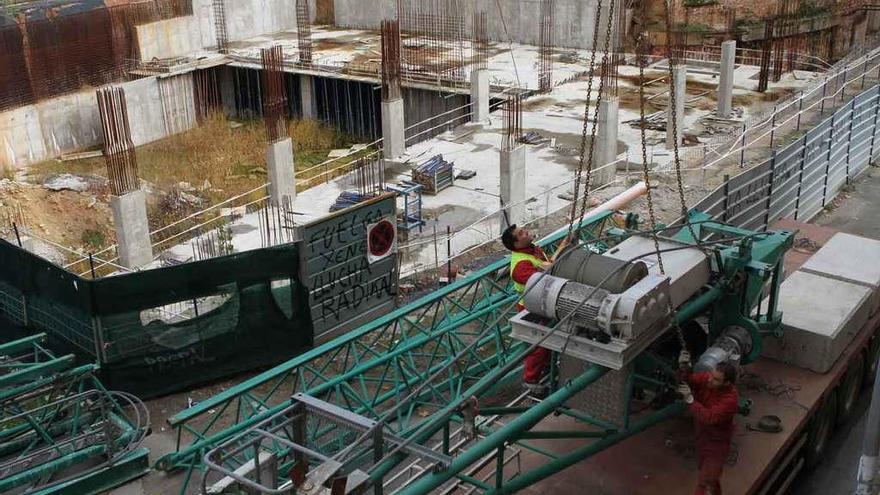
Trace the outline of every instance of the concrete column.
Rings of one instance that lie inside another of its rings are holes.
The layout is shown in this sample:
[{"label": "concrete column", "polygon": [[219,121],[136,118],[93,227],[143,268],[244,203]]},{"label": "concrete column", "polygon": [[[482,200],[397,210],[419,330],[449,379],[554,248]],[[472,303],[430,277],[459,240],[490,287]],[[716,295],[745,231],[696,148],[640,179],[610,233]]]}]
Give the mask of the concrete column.
[{"label": "concrete column", "polygon": [[153,257],[146,206],[146,200],[144,192],[139,189],[123,195],[111,197],[111,208],[113,215],[117,241],[117,249],[119,256],[119,264],[128,268],[137,269],[152,262]]},{"label": "concrete column", "polygon": [[273,143],[269,143],[267,149],[267,173],[270,184],[269,186],[270,198],[275,204],[282,204],[285,197],[289,198],[289,201],[293,201],[296,196],[296,186],[294,170],[294,159],[292,139],[290,137]]},{"label": "concrete column", "polygon": [[383,151],[385,159],[393,159],[399,157],[404,154],[406,148],[405,143],[404,102],[402,97],[394,100],[381,102],[381,111],[383,138]]},{"label": "concrete column", "polygon": [[733,83],[734,79],[736,48],[736,41],[724,41],[721,46],[720,73],[717,94],[717,117],[726,119],[730,117],[732,109]]},{"label": "concrete column", "polygon": [[471,100],[472,122],[479,122],[484,121],[489,118],[490,110],[490,87],[488,75],[488,71],[484,69],[480,69],[471,71]]},{"label": "concrete column", "polygon": [[868,11],[867,15],[868,25],[868,32],[873,33],[880,31],[880,11]]},{"label": "concrete column", "polygon": [[236,70],[231,67],[225,65],[220,73],[220,88],[222,107],[225,114],[229,117],[237,117],[237,113],[235,93],[234,70]]},{"label": "concrete column", "polygon": [[507,209],[506,222],[503,222],[502,230],[512,224],[519,224],[525,220],[525,207],[523,203],[526,197],[526,146],[519,143],[515,148],[509,150],[501,149],[500,154],[500,193],[502,206],[518,203],[517,205]]},{"label": "concrete column", "polygon": [[617,160],[618,151],[618,119],[619,97],[615,96],[611,97],[603,96],[599,103],[597,127],[597,142],[595,148],[593,171],[591,178],[591,187],[604,185],[614,180],[616,173],[616,166],[602,167]]},{"label": "concrete column", "polygon": [[300,79],[300,90],[302,109],[302,119],[315,119],[317,115],[317,109],[314,94],[314,84],[313,77],[308,75],[299,75]]},{"label": "concrete column", "polygon": [[[670,85],[670,103],[667,108],[667,135],[666,144],[667,148],[671,150],[676,142],[681,144],[683,135],[684,106],[686,94],[686,89],[687,69],[683,66],[673,68],[673,80]],[[675,92],[676,103],[674,107],[671,104],[671,99],[672,91]],[[673,115],[677,123],[677,131],[673,136]]]}]

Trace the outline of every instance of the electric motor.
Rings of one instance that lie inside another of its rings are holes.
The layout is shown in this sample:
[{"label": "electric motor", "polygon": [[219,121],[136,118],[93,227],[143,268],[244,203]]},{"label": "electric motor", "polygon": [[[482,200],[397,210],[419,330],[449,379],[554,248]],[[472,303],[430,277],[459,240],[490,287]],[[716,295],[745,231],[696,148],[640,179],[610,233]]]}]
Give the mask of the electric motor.
[{"label": "electric motor", "polygon": [[738,326],[731,326],[726,328],[710,347],[702,354],[694,368],[694,371],[699,372],[714,370],[718,364],[727,361],[738,363],[743,356],[747,355],[752,351],[753,345],[751,335],[745,328]]}]

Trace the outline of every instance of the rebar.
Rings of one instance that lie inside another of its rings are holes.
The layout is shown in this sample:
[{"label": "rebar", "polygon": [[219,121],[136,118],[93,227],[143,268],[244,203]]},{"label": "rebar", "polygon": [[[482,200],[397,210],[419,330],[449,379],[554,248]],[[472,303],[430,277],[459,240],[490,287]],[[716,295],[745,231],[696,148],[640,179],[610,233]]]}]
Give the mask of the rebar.
[{"label": "rebar", "polygon": [[283,50],[279,44],[268,48],[261,49],[263,97],[263,105],[264,119],[267,130],[267,137],[270,142],[276,142],[288,137],[288,123],[286,87],[284,83],[283,60]]},{"label": "rebar", "polygon": [[473,30],[472,49],[473,53],[472,60],[472,65],[475,70],[479,70],[486,69],[488,65],[489,49],[487,29],[487,15],[485,11],[475,12],[473,16]]},{"label": "rebar", "polygon": [[111,86],[97,90],[96,94],[104,139],[104,146],[103,150],[107,165],[108,177],[113,195],[120,196],[139,189],[137,170],[136,156],[132,142],[124,90],[120,87]]},{"label": "rebar", "polygon": [[109,7],[101,7],[77,13],[44,16],[23,16],[16,22],[0,26],[0,111],[32,104],[50,98],[137,77],[129,72],[136,67],[140,56],[136,39],[135,26],[179,16],[193,14],[190,0],[152,0],[147,2],[135,2]]},{"label": "rebar", "polygon": [[761,45],[761,55],[759,77],[757,92],[765,92],[768,87],[770,72],[771,50],[772,52],[775,18],[769,18],[765,20],[765,31],[764,38]]},{"label": "rebar", "polygon": [[211,68],[193,71],[194,99],[197,122],[201,123],[222,110],[222,101],[220,87],[220,68]]},{"label": "rebar", "polygon": [[401,98],[401,56],[400,25],[398,20],[383,20],[381,24],[381,65],[382,97],[383,101],[392,101]]},{"label": "rebar", "polygon": [[307,66],[312,65],[312,47],[309,0],[296,0],[297,37],[298,41],[299,58],[299,62]]},{"label": "rebar", "polygon": [[215,38],[218,52],[224,54],[228,53],[228,40],[226,16],[225,0],[212,0],[212,4],[214,16],[215,30]]},{"label": "rebar", "polygon": [[403,58],[406,62],[407,70],[419,73],[432,74],[448,80],[463,80],[465,61],[465,29],[464,6],[462,0],[399,0],[397,8],[401,31],[409,37],[410,42],[404,46]]},{"label": "rebar", "polygon": [[522,93],[510,93],[503,105],[503,130],[502,149],[508,151],[514,148],[522,139]]},{"label": "rebar", "polygon": [[538,80],[539,92],[544,93],[551,91],[553,84],[552,78],[553,64],[554,40],[553,36],[554,28],[554,16],[555,4],[554,0],[541,0],[540,11],[540,21],[539,25],[540,29],[539,43],[540,65],[540,70]]}]

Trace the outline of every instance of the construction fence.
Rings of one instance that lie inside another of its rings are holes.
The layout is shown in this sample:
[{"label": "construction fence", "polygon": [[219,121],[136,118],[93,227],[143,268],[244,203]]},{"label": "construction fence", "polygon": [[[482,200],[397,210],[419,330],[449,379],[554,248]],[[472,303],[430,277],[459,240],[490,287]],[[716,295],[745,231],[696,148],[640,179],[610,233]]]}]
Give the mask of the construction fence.
[{"label": "construction fence", "polygon": [[380,239],[386,241],[386,251],[378,255],[367,247],[370,226],[395,217],[394,196],[386,195],[303,227],[302,240],[183,264],[92,279],[83,278],[0,239],[0,328],[3,341],[43,332],[48,334],[52,350],[59,354],[74,354],[81,362],[100,364],[102,381],[111,389],[127,391],[148,399],[252,369],[276,364],[311,348],[313,344],[378,317],[394,308],[396,297],[397,261],[393,246],[393,228]]},{"label": "construction fence", "polygon": [[880,155],[880,140],[877,125],[880,114],[880,84],[859,93],[846,105],[813,127],[793,142],[774,150],[769,158],[733,177],[726,177],[724,183],[692,208],[710,213],[713,218],[748,229],[760,230],[768,228],[776,219],[783,217],[807,222],[821,211],[840,191],[843,187],[864,172]]}]

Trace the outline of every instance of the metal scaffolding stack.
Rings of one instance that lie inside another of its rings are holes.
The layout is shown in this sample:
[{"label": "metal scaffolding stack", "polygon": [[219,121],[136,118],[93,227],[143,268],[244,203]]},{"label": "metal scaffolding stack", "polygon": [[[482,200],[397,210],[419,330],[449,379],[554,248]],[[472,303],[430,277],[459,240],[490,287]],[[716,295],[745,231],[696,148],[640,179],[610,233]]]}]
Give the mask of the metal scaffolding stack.
[{"label": "metal scaffolding stack", "polygon": [[423,186],[424,193],[433,195],[453,185],[454,180],[453,173],[453,163],[447,161],[439,154],[419,165],[412,173],[413,181]]},{"label": "metal scaffolding stack", "polygon": [[131,394],[107,391],[95,376],[99,366],[91,364],[75,367],[73,354],[58,358],[44,348],[47,338],[44,333],[0,345],[0,467],[0,493],[24,492],[55,493],[101,493],[148,473],[148,449],[140,446],[149,429],[148,411],[142,402]]}]

